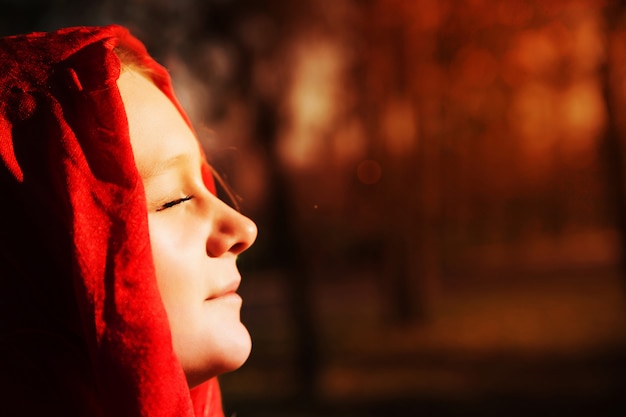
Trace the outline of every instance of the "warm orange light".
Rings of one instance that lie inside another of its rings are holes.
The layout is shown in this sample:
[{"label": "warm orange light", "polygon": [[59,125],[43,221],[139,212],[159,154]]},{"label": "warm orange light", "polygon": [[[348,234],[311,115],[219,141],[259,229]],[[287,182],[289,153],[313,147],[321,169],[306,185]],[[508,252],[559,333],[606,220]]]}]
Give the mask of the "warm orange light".
[{"label": "warm orange light", "polygon": [[365,160],[360,162],[357,168],[357,177],[361,183],[370,185],[375,184],[381,179],[382,175],[382,170],[381,166],[377,161],[373,160]]},{"label": "warm orange light", "polygon": [[341,82],[344,60],[338,46],[330,39],[316,39],[298,42],[293,56],[294,72],[287,104],[288,119],[287,128],[284,132],[281,145],[281,155],[288,164],[295,167],[305,167],[315,163],[323,156],[328,157],[324,153],[327,148],[324,141],[335,126],[337,114],[340,106]]}]

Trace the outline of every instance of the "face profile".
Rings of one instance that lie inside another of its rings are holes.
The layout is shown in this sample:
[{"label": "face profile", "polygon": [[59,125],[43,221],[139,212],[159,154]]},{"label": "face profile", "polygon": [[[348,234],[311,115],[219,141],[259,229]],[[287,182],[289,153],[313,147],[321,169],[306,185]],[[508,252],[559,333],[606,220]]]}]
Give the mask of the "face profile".
[{"label": "face profile", "polygon": [[127,116],[132,149],[137,167],[143,181],[147,205],[150,241],[158,286],[170,325],[173,347],[185,373],[189,386],[193,387],[218,374],[236,369],[244,363],[250,353],[251,343],[249,333],[240,320],[241,299],[236,292],[241,280],[236,264],[236,257],[254,242],[258,230],[253,222],[218,199],[207,187],[202,177],[205,162],[194,134],[170,99],[149,80],[134,69],[124,69],[117,82]]},{"label": "face profile", "polygon": [[255,223],[217,198],[213,174],[183,108],[178,103],[168,70],[151,57],[142,42],[121,25],[79,26],[0,37],[0,183],[6,203],[0,220],[0,256],[3,260],[0,287],[3,298],[0,309],[0,414],[30,417],[45,415],[81,416],[225,417],[218,375],[238,369],[247,359],[251,349],[251,336],[239,318],[243,299],[237,294],[241,281],[236,259],[254,243],[258,232]]}]

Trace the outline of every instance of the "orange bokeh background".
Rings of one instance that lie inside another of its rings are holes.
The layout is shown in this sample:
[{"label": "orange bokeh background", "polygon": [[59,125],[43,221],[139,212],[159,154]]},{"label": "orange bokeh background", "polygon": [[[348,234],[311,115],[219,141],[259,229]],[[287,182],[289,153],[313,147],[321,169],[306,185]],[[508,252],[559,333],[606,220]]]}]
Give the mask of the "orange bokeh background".
[{"label": "orange bokeh background", "polygon": [[626,131],[626,7],[617,1],[465,0],[266,0],[159,1],[137,0],[22,2],[4,0],[0,22],[4,34],[79,24],[125,23],[171,71],[178,95],[194,121],[208,156],[241,198],[242,210],[258,222],[260,233],[255,247],[242,257],[244,307],[242,315],[254,339],[253,355],[241,370],[221,377],[227,413],[245,416],[546,415],[621,415],[626,410],[626,305],[624,300],[626,239],[625,151]]}]

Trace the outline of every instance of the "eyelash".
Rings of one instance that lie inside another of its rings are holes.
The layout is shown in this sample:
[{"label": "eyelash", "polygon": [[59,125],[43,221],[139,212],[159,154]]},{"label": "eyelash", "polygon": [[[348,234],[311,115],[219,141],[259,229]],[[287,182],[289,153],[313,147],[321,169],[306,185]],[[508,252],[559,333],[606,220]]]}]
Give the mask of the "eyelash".
[{"label": "eyelash", "polygon": [[175,206],[190,200],[194,197],[190,195],[166,203],[156,209],[157,212],[162,211],[164,210]]}]

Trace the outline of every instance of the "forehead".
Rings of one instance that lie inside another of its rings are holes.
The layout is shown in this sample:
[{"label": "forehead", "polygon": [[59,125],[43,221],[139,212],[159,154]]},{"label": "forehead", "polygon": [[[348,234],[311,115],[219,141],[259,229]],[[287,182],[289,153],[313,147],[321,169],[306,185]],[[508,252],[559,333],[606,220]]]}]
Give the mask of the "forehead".
[{"label": "forehead", "polygon": [[184,158],[190,159],[199,157],[199,151],[198,144],[193,133],[177,109],[167,96],[148,79],[140,73],[133,70],[124,70],[120,76],[117,82],[128,120],[130,138],[137,167],[144,178],[151,176],[158,167],[169,160]]}]

